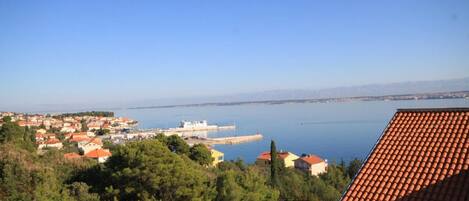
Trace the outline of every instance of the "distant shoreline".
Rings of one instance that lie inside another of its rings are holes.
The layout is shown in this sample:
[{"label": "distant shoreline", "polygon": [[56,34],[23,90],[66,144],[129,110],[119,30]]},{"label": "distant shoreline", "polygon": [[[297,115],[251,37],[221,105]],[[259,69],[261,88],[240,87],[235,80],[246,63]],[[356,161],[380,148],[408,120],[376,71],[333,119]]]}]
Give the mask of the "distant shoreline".
[{"label": "distant shoreline", "polygon": [[420,93],[414,94],[400,94],[394,95],[372,96],[339,97],[337,98],[322,98],[300,99],[271,100],[257,101],[248,101],[226,102],[215,102],[192,104],[165,105],[157,106],[153,106],[131,107],[126,109],[156,109],[167,108],[190,107],[220,106],[234,106],[239,105],[262,104],[267,104],[272,105],[276,104],[299,103],[326,103],[341,102],[364,101],[390,101],[413,100],[424,100],[447,99],[464,99],[469,98],[469,91],[453,91],[451,92]]}]

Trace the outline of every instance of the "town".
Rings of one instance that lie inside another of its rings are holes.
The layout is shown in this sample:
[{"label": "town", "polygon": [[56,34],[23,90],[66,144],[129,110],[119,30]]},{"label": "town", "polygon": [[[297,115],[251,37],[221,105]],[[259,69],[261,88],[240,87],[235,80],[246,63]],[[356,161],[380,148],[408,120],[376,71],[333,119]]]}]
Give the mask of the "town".
[{"label": "town", "polygon": [[8,112],[0,112],[0,127],[3,123],[3,119],[6,118],[10,121],[14,122],[23,127],[33,128],[35,131],[35,142],[37,146],[37,152],[40,154],[50,149],[64,149],[74,151],[69,153],[63,154],[65,158],[73,159],[74,158],[85,157],[94,159],[101,163],[106,161],[112,154],[109,150],[103,148],[103,142],[100,136],[127,131],[136,127],[138,123],[137,121],[123,117],[113,117],[113,112],[97,112],[94,111],[90,112],[75,113],[55,115],[31,114]]},{"label": "town", "polygon": [[[128,132],[137,126],[138,122],[134,120],[124,117],[114,117],[113,112],[100,112],[93,111],[88,112],[53,115],[31,114],[8,112],[0,112],[0,127],[6,117],[9,121],[17,123],[21,127],[33,128],[35,132],[35,139],[38,154],[41,154],[51,149],[62,149],[71,150],[71,152],[65,153],[64,157],[68,159],[75,159],[83,157],[93,159],[100,163],[104,163],[112,154],[110,150],[105,148],[103,141],[104,139],[113,144],[122,144],[129,141],[137,141],[151,138],[155,138],[159,134],[169,136],[173,135],[182,137],[191,146],[198,144],[203,144],[209,149],[213,160],[211,165],[215,166],[219,163],[224,161],[224,153],[214,149],[212,144],[234,144],[258,140],[263,138],[261,134],[242,136],[218,138],[211,138],[192,136],[186,132],[191,131],[198,131],[224,129],[234,129],[235,125],[225,126],[208,125],[206,121],[182,121],[179,127],[168,129],[157,129],[146,131]],[[312,175],[318,175],[327,171],[327,161],[317,156],[309,154],[304,154],[300,157],[290,152],[279,151],[279,156],[285,168],[295,168],[306,172]],[[270,152],[262,152],[257,158],[256,165],[269,166],[271,159]]]}]

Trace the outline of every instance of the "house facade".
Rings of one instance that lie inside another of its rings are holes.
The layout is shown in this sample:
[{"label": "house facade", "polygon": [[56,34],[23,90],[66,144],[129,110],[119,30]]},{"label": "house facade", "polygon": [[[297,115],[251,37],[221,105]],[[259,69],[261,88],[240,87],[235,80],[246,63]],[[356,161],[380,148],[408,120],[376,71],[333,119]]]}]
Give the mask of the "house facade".
[{"label": "house facade", "polygon": [[93,150],[84,155],[85,157],[94,159],[98,161],[99,163],[103,163],[106,162],[109,157],[112,156],[111,152],[107,149],[96,149],[94,150]]},{"label": "house facade", "polygon": [[63,145],[61,141],[57,139],[53,138],[51,138],[43,142],[39,142],[38,147],[38,149],[49,148],[53,148],[62,149]]},{"label": "house facade", "polygon": [[[290,152],[284,152],[282,151],[277,153],[279,158],[283,163],[285,167],[294,167],[294,160],[298,159],[300,157]],[[271,161],[271,156],[270,152],[263,152],[257,157],[256,162],[256,164],[261,165],[269,165]]]},{"label": "house facade", "polygon": [[295,168],[301,170],[310,174],[316,176],[322,173],[326,173],[327,171],[327,165],[328,167],[327,161],[315,155],[306,155],[294,160],[294,164]]},{"label": "house facade", "polygon": [[83,154],[87,154],[89,152],[93,150],[102,148],[103,143],[102,142],[99,138],[92,138],[90,139],[85,141],[81,141],[77,143],[77,145],[79,149]]},{"label": "house facade", "polygon": [[211,150],[210,148],[211,155],[213,159],[212,164],[212,166],[215,166],[219,164],[219,163],[224,161],[224,153],[216,150],[212,148]]}]

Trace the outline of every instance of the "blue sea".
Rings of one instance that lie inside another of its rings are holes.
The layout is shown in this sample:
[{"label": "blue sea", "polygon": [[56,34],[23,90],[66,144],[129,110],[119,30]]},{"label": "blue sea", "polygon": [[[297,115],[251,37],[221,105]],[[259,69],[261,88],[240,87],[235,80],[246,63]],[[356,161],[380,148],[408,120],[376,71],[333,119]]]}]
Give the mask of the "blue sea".
[{"label": "blue sea", "polygon": [[235,124],[238,128],[232,131],[212,132],[208,133],[209,137],[252,134],[259,133],[264,135],[264,140],[234,145],[216,145],[214,148],[225,153],[225,160],[233,160],[240,158],[249,163],[254,162],[258,154],[270,149],[270,140],[275,140],[278,150],[290,151],[298,155],[305,153],[315,154],[331,161],[350,160],[354,158],[365,159],[371,149],[398,108],[456,107],[469,107],[469,99],[453,99],[449,100],[423,100],[401,101],[381,101],[326,103],[302,103],[269,105],[265,104],[258,104],[231,106],[184,107],[172,108],[115,110],[116,116],[124,116],[139,120],[139,128],[162,128],[177,127],[180,120],[207,120],[211,124]]}]

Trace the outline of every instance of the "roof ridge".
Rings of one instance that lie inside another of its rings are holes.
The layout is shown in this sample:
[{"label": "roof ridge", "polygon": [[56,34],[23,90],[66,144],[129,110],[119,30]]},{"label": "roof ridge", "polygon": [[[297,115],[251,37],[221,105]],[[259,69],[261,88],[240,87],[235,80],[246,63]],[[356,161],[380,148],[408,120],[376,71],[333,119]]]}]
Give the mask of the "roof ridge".
[{"label": "roof ridge", "polygon": [[469,107],[444,107],[440,108],[401,108],[397,109],[397,112],[469,112]]}]

